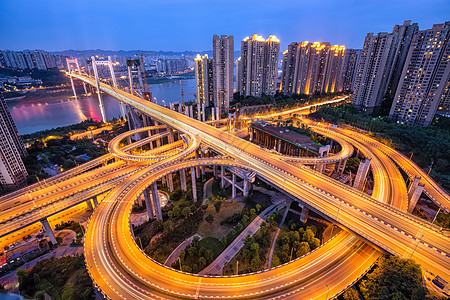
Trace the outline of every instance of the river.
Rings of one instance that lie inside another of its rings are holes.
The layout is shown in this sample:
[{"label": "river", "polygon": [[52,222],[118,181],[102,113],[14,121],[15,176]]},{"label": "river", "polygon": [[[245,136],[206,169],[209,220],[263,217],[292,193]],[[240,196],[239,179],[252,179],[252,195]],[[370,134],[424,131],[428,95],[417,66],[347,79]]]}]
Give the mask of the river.
[{"label": "river", "polygon": [[[85,96],[75,99],[75,97],[47,100],[46,98],[20,101],[7,101],[7,104],[20,134],[27,134],[48,129],[75,124],[87,119],[101,120],[101,115],[96,94],[89,96]],[[152,95],[157,98],[157,104],[163,104],[163,99],[166,105],[171,102],[181,101],[181,85],[185,94],[195,93],[195,79],[182,79],[156,84],[149,85]],[[120,106],[118,101],[109,95],[102,94],[106,116],[108,120],[120,117]],[[194,95],[185,95],[185,101],[194,99]]]}]

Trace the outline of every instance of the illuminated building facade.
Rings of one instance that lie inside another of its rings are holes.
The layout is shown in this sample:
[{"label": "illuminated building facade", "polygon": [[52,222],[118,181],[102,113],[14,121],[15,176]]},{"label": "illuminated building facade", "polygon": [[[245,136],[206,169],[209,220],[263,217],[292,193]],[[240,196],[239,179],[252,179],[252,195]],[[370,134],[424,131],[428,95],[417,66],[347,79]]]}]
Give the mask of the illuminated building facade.
[{"label": "illuminated building facade", "polygon": [[214,100],[214,106],[219,107],[221,112],[225,112],[233,98],[234,74],[234,37],[232,36],[221,35],[220,37],[217,35],[213,35],[213,74],[214,78],[213,82]]},{"label": "illuminated building facade", "polygon": [[198,55],[195,59],[195,65],[196,87],[197,97],[198,103],[203,103],[207,108],[213,101],[213,60],[207,57],[209,56],[207,55],[202,56]]},{"label": "illuminated building facade", "polygon": [[2,94],[0,92],[0,187],[4,189],[7,188],[16,188],[25,186],[27,182],[27,172],[22,160],[22,158],[26,157],[27,153],[7,106]]},{"label": "illuminated building facade", "polygon": [[267,95],[274,95],[276,91],[280,43],[279,39],[275,36],[270,36],[266,41],[262,36],[252,35],[251,39],[248,37],[241,41],[241,55],[237,68],[238,72],[237,77],[237,91],[243,96],[254,96],[258,97],[264,94]]},{"label": "illuminated building facade", "polygon": [[283,94],[304,94],[308,95],[335,92],[341,90],[339,83],[340,75],[344,60],[345,46],[331,46],[330,43],[321,43],[317,42],[313,43],[308,42],[298,43],[294,42],[288,46],[288,50],[283,53],[282,72],[280,90]]}]

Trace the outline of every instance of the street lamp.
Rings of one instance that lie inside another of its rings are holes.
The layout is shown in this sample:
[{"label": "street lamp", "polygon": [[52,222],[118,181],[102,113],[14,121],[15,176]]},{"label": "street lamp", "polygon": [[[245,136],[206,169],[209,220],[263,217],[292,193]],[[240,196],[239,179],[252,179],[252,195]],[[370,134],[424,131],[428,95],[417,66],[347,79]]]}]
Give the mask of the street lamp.
[{"label": "street lamp", "polygon": [[[338,220],[338,217],[341,207],[343,201],[341,201],[340,204],[338,211],[337,210],[336,220]],[[334,227],[334,224],[331,230],[330,236],[330,240],[331,239]]]},{"label": "street lamp", "polygon": [[178,262],[179,260],[180,271],[182,271],[181,259],[178,257],[177,258]]},{"label": "street lamp", "polygon": [[441,208],[440,206],[437,212],[432,221],[430,228],[432,228],[433,224],[437,217],[441,209]]},{"label": "street lamp", "polygon": [[329,286],[326,284],[325,284],[328,290],[326,297],[326,300],[328,299],[329,293],[330,289],[329,291]]},{"label": "street lamp", "polygon": [[422,235],[419,239],[411,255],[409,259],[412,259],[413,255],[416,250],[421,239],[423,238],[424,234],[422,234]]},{"label": "street lamp", "polygon": [[289,262],[290,261],[292,260],[293,250],[295,250],[297,249],[293,247],[291,250]]},{"label": "street lamp", "polygon": [[239,261],[237,261],[236,264],[236,275],[238,275],[238,273]]}]

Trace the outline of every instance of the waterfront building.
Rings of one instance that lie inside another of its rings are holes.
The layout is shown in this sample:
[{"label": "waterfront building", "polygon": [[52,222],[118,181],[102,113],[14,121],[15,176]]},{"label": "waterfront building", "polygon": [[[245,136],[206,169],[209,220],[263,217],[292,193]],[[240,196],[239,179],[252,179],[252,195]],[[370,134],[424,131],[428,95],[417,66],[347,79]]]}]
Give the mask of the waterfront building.
[{"label": "waterfront building", "polygon": [[202,103],[206,107],[210,106],[214,99],[213,88],[213,60],[207,57],[209,56],[207,55],[202,56],[198,55],[195,59],[195,69],[196,85],[197,99],[198,103]]},{"label": "waterfront building", "polygon": [[404,67],[395,94],[393,103],[390,110],[390,118],[400,124],[426,126],[430,125],[436,112],[439,107],[448,106],[450,82],[450,22],[443,24],[436,24],[430,29],[419,31],[414,35],[406,58]]},{"label": "waterfront building", "polygon": [[17,188],[25,186],[27,182],[27,172],[22,160],[22,158],[26,157],[27,153],[4,99],[2,93],[0,93],[0,187],[4,189],[7,188]]}]

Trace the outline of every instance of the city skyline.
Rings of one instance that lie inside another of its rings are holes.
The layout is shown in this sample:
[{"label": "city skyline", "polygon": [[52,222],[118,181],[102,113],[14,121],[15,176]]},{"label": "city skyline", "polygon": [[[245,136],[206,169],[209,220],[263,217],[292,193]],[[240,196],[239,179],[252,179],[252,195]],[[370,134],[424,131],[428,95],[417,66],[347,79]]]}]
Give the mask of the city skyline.
[{"label": "city skyline", "polygon": [[[393,3],[386,1],[357,4],[353,1],[335,3],[331,1],[319,6],[313,4],[284,1],[284,5],[272,6],[261,4],[255,5],[254,1],[240,3],[236,1],[211,4],[201,1],[186,3],[179,1],[170,1],[146,3],[116,1],[108,4],[82,1],[66,6],[51,0],[47,0],[38,4],[30,3],[10,2],[2,3],[0,13],[0,33],[3,38],[2,48],[17,51],[27,49],[43,49],[49,51],[60,51],[70,49],[104,49],[109,50],[148,49],[166,51],[203,51],[211,49],[210,38],[213,34],[223,34],[232,35],[238,40],[245,38],[249,32],[264,36],[275,35],[281,40],[281,49],[285,49],[292,41],[328,41],[332,44],[341,44],[349,48],[362,48],[365,35],[369,32],[377,33],[389,31],[392,25],[409,19],[420,24],[420,29],[431,28],[433,24],[445,22],[450,8],[448,2],[437,0],[430,2],[417,1],[413,2],[397,1]],[[190,20],[186,12],[191,9],[214,17],[215,22],[206,24],[206,19],[196,18]],[[150,38],[143,38],[142,34],[146,27],[150,29],[145,35]],[[297,12],[308,11],[302,15]],[[379,20],[379,15],[383,15],[383,19]]]}]

